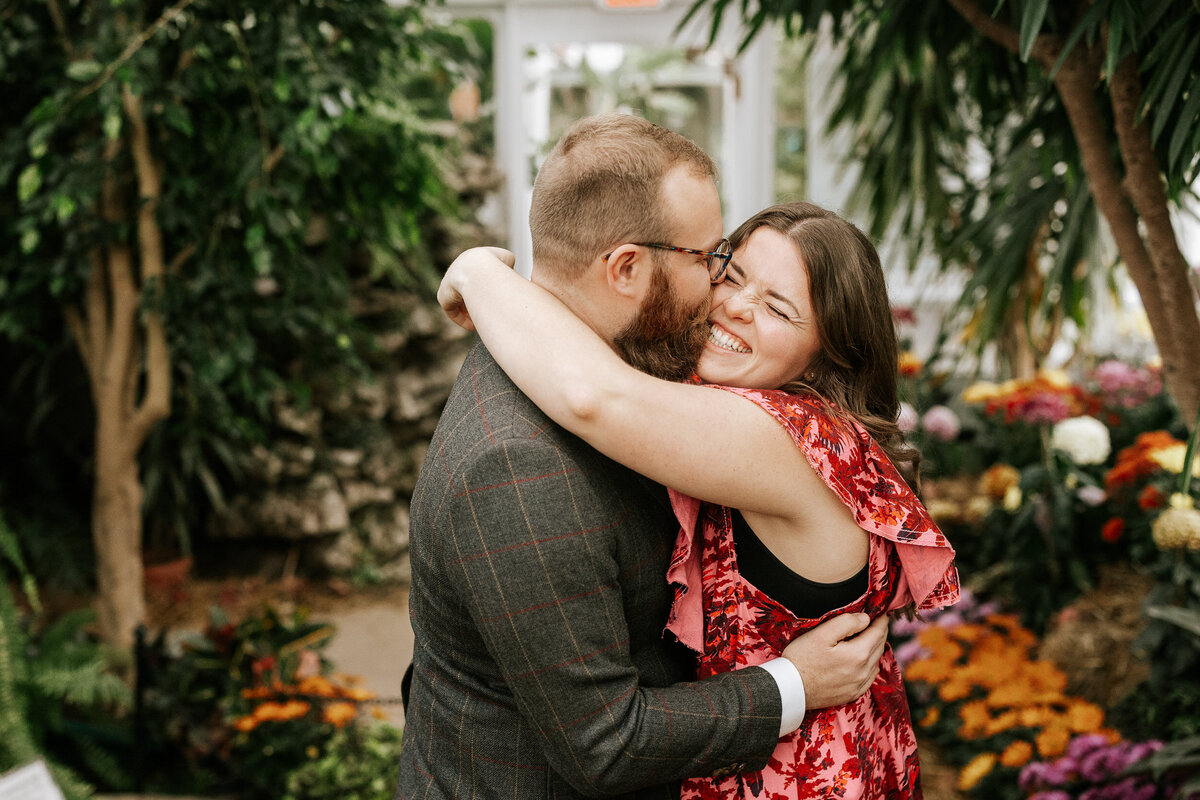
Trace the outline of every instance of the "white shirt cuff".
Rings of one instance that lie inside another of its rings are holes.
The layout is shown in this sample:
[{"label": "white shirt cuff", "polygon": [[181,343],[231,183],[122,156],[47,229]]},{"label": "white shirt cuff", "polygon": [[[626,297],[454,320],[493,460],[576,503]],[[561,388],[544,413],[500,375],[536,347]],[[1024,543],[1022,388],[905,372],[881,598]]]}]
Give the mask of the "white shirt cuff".
[{"label": "white shirt cuff", "polygon": [[781,657],[767,661],[761,665],[775,680],[779,689],[782,708],[780,730],[781,737],[794,731],[800,727],[806,712],[806,698],[802,677],[793,663],[787,659]]}]

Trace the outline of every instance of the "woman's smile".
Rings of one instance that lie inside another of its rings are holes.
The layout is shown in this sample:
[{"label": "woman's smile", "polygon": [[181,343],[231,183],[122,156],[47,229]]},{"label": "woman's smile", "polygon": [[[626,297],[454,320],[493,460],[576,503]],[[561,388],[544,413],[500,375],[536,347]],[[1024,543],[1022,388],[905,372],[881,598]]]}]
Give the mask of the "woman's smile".
[{"label": "woman's smile", "polygon": [[714,345],[719,349],[739,353],[750,353],[751,349],[743,340],[724,329],[716,323],[711,323],[711,330],[709,338],[709,342]]}]

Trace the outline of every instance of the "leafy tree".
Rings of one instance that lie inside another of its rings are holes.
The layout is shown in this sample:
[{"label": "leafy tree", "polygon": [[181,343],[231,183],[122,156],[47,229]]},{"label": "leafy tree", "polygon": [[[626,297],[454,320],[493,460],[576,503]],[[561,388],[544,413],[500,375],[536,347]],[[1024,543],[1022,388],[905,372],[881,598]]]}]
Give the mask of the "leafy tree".
[{"label": "leafy tree", "polygon": [[[962,304],[972,310],[977,342],[999,337],[1015,320],[1028,336],[1034,319],[1053,320],[1066,313],[1083,322],[1086,281],[1097,265],[1098,219],[1103,218],[1124,264],[1139,291],[1162,359],[1166,383],[1185,419],[1192,419],[1200,402],[1200,362],[1191,355],[1200,336],[1194,290],[1168,211],[1196,180],[1200,159],[1200,10],[1192,0],[1098,0],[1074,3],[1022,0],[981,3],[977,0],[759,0],[737,6],[752,38],[769,21],[781,21],[789,34],[813,34],[826,20],[843,52],[837,73],[842,84],[831,123],[848,123],[854,143],[850,155],[863,164],[855,198],[868,210],[876,237],[895,224],[914,249],[928,244],[947,261],[975,269]],[[688,16],[705,9],[712,13],[714,37],[731,0],[695,0]]]},{"label": "leafy tree", "polygon": [[[196,423],[187,427],[229,441],[231,429],[250,428],[267,413],[272,391],[287,382],[287,361],[302,354],[313,363],[344,364],[354,360],[346,304],[352,263],[411,285],[427,285],[434,273],[424,247],[430,218],[453,211],[453,198],[438,175],[441,140],[422,121],[422,108],[404,93],[411,76],[446,75],[455,62],[440,57],[446,34],[424,39],[430,27],[421,3],[394,7],[380,0],[235,3],[224,0],[94,0],[0,5],[0,92],[6,100],[0,143],[0,336],[36,351],[52,351],[64,320],[87,374],[95,413],[92,536],[96,553],[99,624],[105,638],[127,647],[144,614],[141,549],[144,488],[137,458],[146,441],[173,411]],[[181,459],[170,447],[158,447],[158,459]],[[207,457],[196,449],[183,453],[183,461]]]}]

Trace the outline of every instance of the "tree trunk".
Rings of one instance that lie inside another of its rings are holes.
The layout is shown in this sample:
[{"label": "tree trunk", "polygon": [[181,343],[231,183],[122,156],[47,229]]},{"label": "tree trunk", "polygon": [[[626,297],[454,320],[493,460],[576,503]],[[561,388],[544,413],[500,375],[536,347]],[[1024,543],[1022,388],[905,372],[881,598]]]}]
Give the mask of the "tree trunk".
[{"label": "tree trunk", "polygon": [[[1200,362],[1193,357],[1194,343],[1200,340],[1200,322],[1182,254],[1169,215],[1168,200],[1149,137],[1149,120],[1134,125],[1141,95],[1134,56],[1124,59],[1111,86],[1120,154],[1127,172],[1124,182],[1112,156],[1113,140],[1096,96],[1106,41],[1091,45],[1076,44],[1053,78],[1068,115],[1094,199],[1116,243],[1119,254],[1139,292],[1163,364],[1166,386],[1190,428],[1200,404]],[[973,0],[947,0],[981,34],[1017,54],[1019,37],[1015,30],[985,13]],[[1038,36],[1031,55],[1050,74],[1062,51],[1063,42],[1053,35]],[[1139,228],[1139,221],[1146,226],[1145,239]]]},{"label": "tree trunk", "polygon": [[97,408],[96,478],[94,491],[92,524],[97,566],[97,611],[101,637],[122,648],[133,648],[135,628],[145,621],[143,566],[141,554],[143,489],[139,478],[136,451],[130,459],[119,444],[114,447],[111,440],[120,435],[120,425],[113,425],[121,410]]},{"label": "tree trunk", "polygon": [[[145,621],[144,586],[142,555],[142,491],[137,454],[154,425],[170,413],[170,363],[164,327],[159,313],[153,307],[141,312],[142,289],[158,293],[164,270],[162,235],[155,216],[162,182],[153,158],[139,98],[126,86],[122,90],[123,107],[130,127],[128,141],[137,185],[136,240],[140,281],[135,273],[134,249],[124,240],[93,249],[83,311],[68,307],[66,318],[87,369],[96,412],[95,445],[96,472],[92,524],[97,563],[97,608],[102,638],[121,647],[132,648],[136,627]],[[124,183],[114,167],[124,141],[116,138],[105,145],[109,166],[101,192],[100,213],[108,223],[129,223],[128,205],[123,198]]]}]

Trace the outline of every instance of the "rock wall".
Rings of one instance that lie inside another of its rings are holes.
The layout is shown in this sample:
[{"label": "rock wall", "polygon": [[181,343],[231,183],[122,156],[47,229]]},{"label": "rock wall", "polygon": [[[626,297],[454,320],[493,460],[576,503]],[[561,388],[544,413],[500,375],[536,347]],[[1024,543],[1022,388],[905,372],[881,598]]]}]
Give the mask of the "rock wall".
[{"label": "rock wall", "polygon": [[[270,552],[299,553],[298,568],[306,572],[355,576],[388,582],[409,580],[408,545],[409,501],[430,439],[472,336],[447,320],[433,300],[384,287],[371,280],[369,264],[357,269],[363,276],[350,304],[352,313],[373,336],[374,348],[366,357],[372,376],[352,381],[318,375],[303,406],[281,396],[275,399],[275,427],[269,445],[256,448],[244,460],[244,486],[209,526],[209,537],[265,544]],[[424,233],[435,263],[446,265],[464,248],[481,244],[505,244],[501,196],[504,180],[472,127],[445,123],[441,130],[453,152],[446,180],[457,195],[464,214],[461,220],[438,219]],[[308,244],[319,245],[319,233]],[[301,371],[311,375],[312,364]]]},{"label": "rock wall", "polygon": [[405,293],[371,289],[355,298],[354,313],[375,333],[376,350],[369,359],[375,375],[350,382],[318,379],[305,407],[276,397],[274,434],[269,445],[256,447],[244,460],[243,488],[210,527],[210,537],[241,539],[298,551],[300,568],[307,573],[352,575],[390,582],[408,580],[408,508],[417,475],[439,416],[469,344],[470,335],[447,320],[432,302]]}]

